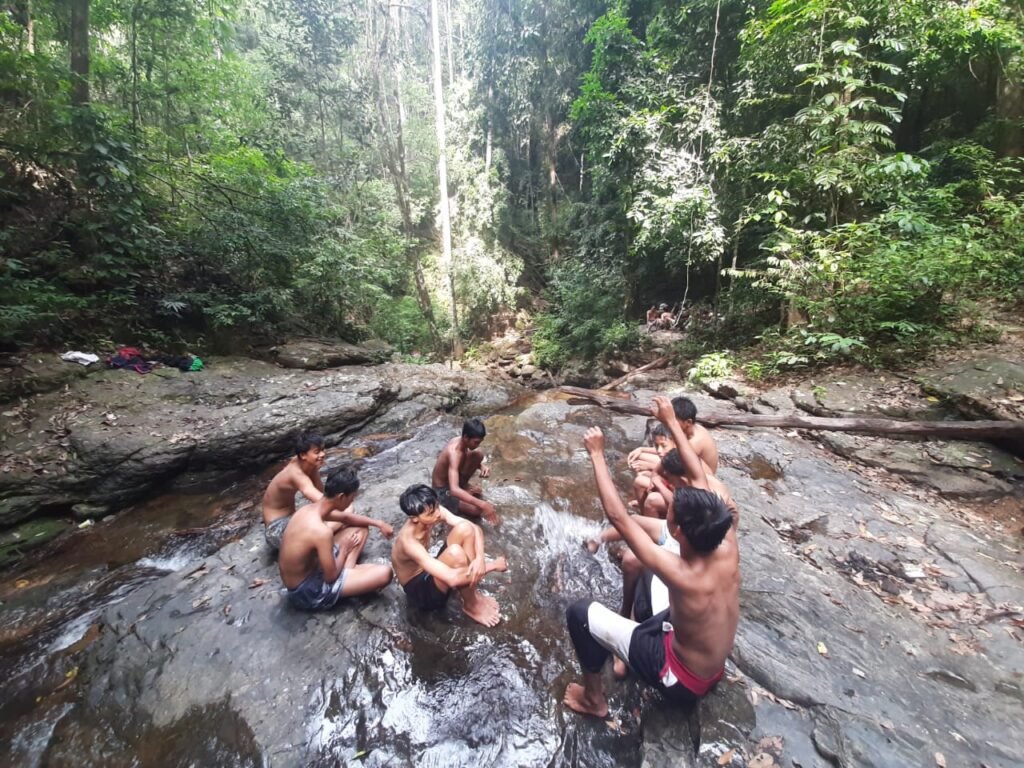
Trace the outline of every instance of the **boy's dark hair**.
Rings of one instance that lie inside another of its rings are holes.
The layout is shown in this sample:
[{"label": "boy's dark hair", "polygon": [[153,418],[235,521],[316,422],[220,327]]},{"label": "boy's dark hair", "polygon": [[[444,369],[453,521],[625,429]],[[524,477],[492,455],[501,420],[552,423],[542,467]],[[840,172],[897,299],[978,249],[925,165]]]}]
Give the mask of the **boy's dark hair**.
[{"label": "boy's dark hair", "polygon": [[415,484],[408,487],[401,495],[399,501],[400,508],[408,517],[415,517],[425,512],[431,507],[437,506],[438,500],[436,492],[429,486],[422,484]]},{"label": "boy's dark hair", "polygon": [[659,437],[671,440],[671,436],[664,424],[658,422],[651,428],[650,435],[652,443],[654,439]]},{"label": "boy's dark hair", "polygon": [[482,420],[478,418],[465,419],[462,430],[462,437],[469,439],[484,439],[486,435],[486,428]]},{"label": "boy's dark hair", "polygon": [[350,465],[343,465],[329,475],[325,484],[324,495],[329,498],[332,498],[342,494],[353,494],[360,488],[360,481],[355,469]]},{"label": "boy's dark hair", "polygon": [[324,446],[325,442],[323,436],[315,432],[302,432],[296,437],[294,446],[296,456],[300,456],[313,448],[319,448]]},{"label": "boy's dark hair", "polygon": [[697,411],[695,404],[688,397],[676,397],[671,401],[676,418],[680,421],[696,421]]},{"label": "boy's dark hair", "polygon": [[677,477],[686,478],[686,468],[677,449],[673,448],[664,455],[661,460],[661,466],[664,472]]},{"label": "boy's dark hair", "polygon": [[676,523],[682,531],[691,546],[700,553],[709,553],[715,550],[724,538],[733,522],[732,515],[722,498],[717,494],[707,490],[688,487],[675,489],[673,500],[673,513]]}]

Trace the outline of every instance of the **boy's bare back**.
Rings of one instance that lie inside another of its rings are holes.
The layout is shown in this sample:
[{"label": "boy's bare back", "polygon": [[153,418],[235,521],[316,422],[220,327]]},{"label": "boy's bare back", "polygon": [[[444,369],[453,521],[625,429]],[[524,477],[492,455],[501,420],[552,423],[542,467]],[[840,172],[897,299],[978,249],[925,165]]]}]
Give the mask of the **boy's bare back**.
[{"label": "boy's bare back", "polygon": [[307,474],[302,468],[297,458],[292,458],[284,468],[274,476],[265,492],[262,503],[264,524],[269,524],[275,520],[295,513],[295,494],[301,492],[308,498],[313,490],[311,501],[317,501],[323,490],[318,468]]},{"label": "boy's bare back", "polygon": [[279,569],[285,586],[294,590],[319,564],[319,552],[323,546],[331,547],[333,543],[332,529],[323,522],[317,503],[315,503],[304,506],[296,512],[288,526],[286,535],[283,539],[278,559]]}]

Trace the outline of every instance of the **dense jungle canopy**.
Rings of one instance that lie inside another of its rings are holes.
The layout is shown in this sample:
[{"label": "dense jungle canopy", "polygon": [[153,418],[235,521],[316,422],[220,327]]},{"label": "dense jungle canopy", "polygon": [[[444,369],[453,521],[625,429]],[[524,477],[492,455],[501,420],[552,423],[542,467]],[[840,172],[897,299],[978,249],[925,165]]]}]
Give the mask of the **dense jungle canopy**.
[{"label": "dense jungle canopy", "polygon": [[834,355],[923,349],[975,329],[976,301],[1020,301],[1024,258],[1024,5],[1018,0],[545,0],[7,0],[0,17],[0,343],[8,349],[112,341],[218,347],[294,333],[383,338],[405,353],[450,354],[529,313],[537,359],[549,368],[630,349],[650,303],[702,302],[711,309],[692,338],[722,348],[760,339],[770,370]]}]

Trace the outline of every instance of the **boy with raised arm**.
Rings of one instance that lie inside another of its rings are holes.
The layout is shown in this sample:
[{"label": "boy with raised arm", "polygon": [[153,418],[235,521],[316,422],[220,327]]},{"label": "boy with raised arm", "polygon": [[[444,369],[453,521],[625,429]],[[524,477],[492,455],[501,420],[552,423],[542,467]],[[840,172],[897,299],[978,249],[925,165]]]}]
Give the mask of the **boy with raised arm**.
[{"label": "boy with raised arm", "polygon": [[[464,613],[475,621],[488,627],[496,625],[500,618],[497,600],[477,592],[477,585],[486,573],[507,570],[505,557],[485,561],[483,534],[479,526],[455,515],[441,505],[435,491],[426,485],[412,485],[401,495],[399,505],[409,519],[399,532],[392,550],[392,566],[411,604],[423,610],[438,610],[445,606],[452,591],[457,591],[461,599]],[[435,557],[428,552],[432,530],[439,522],[450,527],[446,542]]]},{"label": "boy with raised arm", "polygon": [[431,483],[441,505],[453,513],[472,518],[482,518],[495,526],[500,522],[493,505],[482,499],[482,488],[468,484],[473,475],[479,470],[481,479],[488,477],[491,469],[484,463],[484,453],[478,449],[486,434],[486,428],[480,418],[471,418],[464,421],[461,437],[450,440],[439,455],[433,470]]},{"label": "boy with raised arm", "polygon": [[[673,421],[678,423],[682,434],[686,435],[695,452],[707,466],[711,474],[716,474],[718,467],[718,452],[716,443],[708,430],[696,422],[697,414],[696,406],[689,398],[680,396],[672,399],[671,403],[674,417]],[[629,468],[637,469],[636,463],[643,457],[660,453],[653,448],[643,446],[631,452],[628,457]]]},{"label": "boy with raised arm", "polygon": [[321,499],[303,507],[294,513],[282,539],[278,565],[289,601],[294,607],[305,610],[321,610],[334,607],[341,598],[382,590],[392,579],[391,569],[385,565],[357,564],[366,542],[370,527],[377,527],[386,538],[392,537],[393,529],[388,523],[353,513],[351,507],[360,484],[356,471],[346,465],[336,470],[329,476]]},{"label": "boy with raised arm", "polygon": [[[684,436],[674,434],[689,485],[674,490],[672,507],[667,518],[668,534],[680,546],[678,555],[657,544],[622,504],[604,458],[604,437],[599,428],[590,428],[583,440],[592,461],[601,501],[609,520],[643,564],[667,585],[669,608],[638,624],[591,600],[576,601],[567,611],[568,629],[583,671],[583,684],[571,683],[566,689],[564,703],[578,713],[607,717],[608,707],[601,679],[601,670],[611,653],[618,654],[643,681],[662,690],[669,699],[691,705],[710,690],[724,674],[724,663],[732,648],[739,616],[739,557],[733,517],[721,496],[710,490],[702,463]],[[678,429],[668,398],[655,398],[654,414],[667,426]]]},{"label": "boy with raised arm", "polygon": [[[262,503],[262,515],[266,543],[275,551],[280,549],[283,534],[296,510],[295,495],[300,491],[310,502],[316,502],[323,497],[324,486],[319,473],[324,464],[326,455],[323,436],[310,432],[303,432],[297,436],[295,443],[295,455],[271,481],[264,495]],[[334,530],[341,528],[340,524],[335,524]]]}]

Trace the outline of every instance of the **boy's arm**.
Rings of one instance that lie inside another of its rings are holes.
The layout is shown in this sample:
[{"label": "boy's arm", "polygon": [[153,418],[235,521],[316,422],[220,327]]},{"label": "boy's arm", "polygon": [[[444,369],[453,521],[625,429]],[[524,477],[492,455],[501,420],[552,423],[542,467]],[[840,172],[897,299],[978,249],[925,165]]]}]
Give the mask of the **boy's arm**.
[{"label": "boy's arm", "polygon": [[695,452],[689,440],[678,423],[670,401],[666,396],[655,396],[652,408],[652,414],[662,422],[670,431],[683,464],[686,470],[686,478],[694,488],[709,490],[708,482],[700,459]]},{"label": "boy's arm", "polygon": [[604,436],[599,427],[592,427],[585,433],[584,442],[591,459],[601,501],[609,521],[620,534],[643,565],[648,568],[670,585],[678,585],[680,581],[679,568],[680,559],[654,543],[651,537],[633,516],[629,515],[618,494],[604,457]]},{"label": "boy's arm", "polygon": [[485,517],[494,515],[495,511],[493,505],[471,494],[461,487],[459,472],[459,463],[452,449],[445,449],[451,451],[448,460],[448,485],[450,494],[459,501],[466,503],[480,511],[481,515]]},{"label": "boy's arm", "polygon": [[318,501],[324,497],[322,481],[317,472],[317,483],[314,483],[305,473],[297,469],[296,474],[296,489],[306,498],[312,502]]},{"label": "boy's arm", "polygon": [[357,514],[349,510],[340,511],[332,510],[324,519],[343,523],[346,525],[357,527],[377,527],[386,538],[390,538],[393,533],[393,527],[387,523],[373,518]]},{"label": "boy's arm", "polygon": [[470,583],[469,568],[453,569],[438,559],[433,557],[417,540],[407,540],[404,547],[406,556],[426,572],[446,584],[449,588],[456,589],[466,586]]},{"label": "boy's arm", "polygon": [[333,550],[333,537],[329,530],[317,532],[316,547],[317,557],[326,583],[331,583],[337,580],[342,570],[343,561],[340,556],[336,559]]}]

